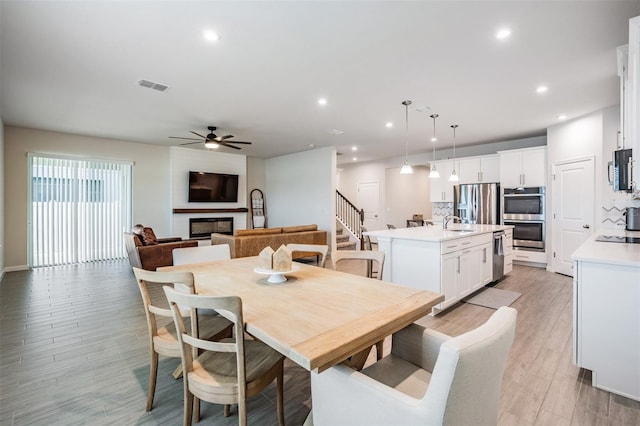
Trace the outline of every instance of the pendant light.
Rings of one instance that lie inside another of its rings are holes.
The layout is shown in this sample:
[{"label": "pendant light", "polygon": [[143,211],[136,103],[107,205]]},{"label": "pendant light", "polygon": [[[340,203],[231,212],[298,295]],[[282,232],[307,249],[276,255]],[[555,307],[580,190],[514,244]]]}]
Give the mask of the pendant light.
[{"label": "pendant light", "polygon": [[405,155],[405,160],[403,165],[400,171],[400,174],[413,174],[412,168],[408,162],[408,145],[409,141],[408,124],[408,106],[413,102],[409,100],[406,100],[401,103],[405,106],[406,124],[406,132]]},{"label": "pendant light", "polygon": [[428,176],[430,178],[440,178],[440,175],[436,168],[435,161],[435,143],[437,142],[436,131],[436,118],[440,115],[436,114],[433,114],[430,116],[433,120],[433,136],[431,140],[433,147],[433,160],[431,164],[431,168],[430,172]]},{"label": "pendant light", "polygon": [[456,159],[455,152],[455,138],[456,128],[459,126],[456,124],[454,124],[450,126],[453,130],[453,169],[451,174],[449,178],[449,181],[454,182],[458,182],[459,178],[456,172],[455,167],[455,157]]}]

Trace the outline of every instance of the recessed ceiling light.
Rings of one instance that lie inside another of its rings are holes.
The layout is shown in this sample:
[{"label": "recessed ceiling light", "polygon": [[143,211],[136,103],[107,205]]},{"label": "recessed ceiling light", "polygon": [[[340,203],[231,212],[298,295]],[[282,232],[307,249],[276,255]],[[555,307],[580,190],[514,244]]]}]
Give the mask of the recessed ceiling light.
[{"label": "recessed ceiling light", "polygon": [[567,115],[563,114],[560,115],[556,118],[561,121],[565,120],[567,119]]},{"label": "recessed ceiling light", "polygon": [[544,93],[548,91],[548,87],[543,85],[536,87],[536,91],[539,95],[540,94]]},{"label": "recessed ceiling light", "polygon": [[385,125],[386,128],[391,128],[393,127],[393,123],[391,122],[387,122]]},{"label": "recessed ceiling light", "polygon": [[353,151],[357,151],[358,150],[357,146],[354,146],[350,149]]},{"label": "recessed ceiling light", "polygon": [[339,135],[344,133],[345,132],[337,129],[331,129],[327,132],[333,135]]},{"label": "recessed ceiling light", "polygon": [[203,32],[203,36],[205,40],[212,42],[214,42],[220,40],[220,35],[217,33],[211,30],[204,30]]},{"label": "recessed ceiling light", "polygon": [[495,35],[496,38],[501,40],[509,38],[511,34],[511,30],[508,28],[502,28],[498,30]]},{"label": "recessed ceiling light", "polygon": [[327,99],[325,98],[319,98],[317,102],[318,102],[318,105],[323,106],[327,105]]},{"label": "recessed ceiling light", "polygon": [[415,109],[415,111],[420,112],[424,112],[431,109],[427,106],[417,106]]},{"label": "recessed ceiling light", "polygon": [[307,146],[311,147],[315,147],[315,144],[310,144]]},{"label": "recessed ceiling light", "polygon": [[353,157],[352,159],[354,162],[357,161],[357,157]]}]

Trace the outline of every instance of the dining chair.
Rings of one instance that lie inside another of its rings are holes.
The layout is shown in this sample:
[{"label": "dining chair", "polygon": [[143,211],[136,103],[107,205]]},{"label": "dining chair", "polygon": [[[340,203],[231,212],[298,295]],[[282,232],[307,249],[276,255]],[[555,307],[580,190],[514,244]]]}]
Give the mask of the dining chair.
[{"label": "dining chair", "polygon": [[358,372],[341,363],[320,373],[311,372],[311,382],[313,406],[313,423],[317,425],[384,425],[485,425],[498,424],[498,408],[505,365],[515,334],[517,311],[509,307],[500,307],[482,326],[454,338],[415,324],[393,334],[391,354]]},{"label": "dining chair", "polygon": [[387,224],[387,228],[390,229],[396,229],[395,225],[391,224]]},{"label": "dining chair", "polygon": [[[371,263],[375,262],[377,267],[376,280],[382,280],[383,269],[384,263],[385,255],[384,251],[353,250],[337,250],[332,253],[332,258],[334,269],[338,269],[338,264],[343,261],[348,260],[362,260],[366,261],[367,267],[367,278],[373,278],[372,273],[373,269]],[[384,352],[384,339],[376,343],[376,354],[378,360],[382,359]]]},{"label": "dining chair", "polygon": [[214,245],[210,245],[194,247],[179,248],[173,249],[173,265],[180,265],[198,263],[211,261],[231,259],[230,248],[228,244],[216,244]]},{"label": "dining chair", "polygon": [[292,252],[296,252],[309,253],[310,255],[314,255],[318,258],[317,261],[319,267],[324,267],[328,249],[328,245],[310,244],[306,244],[290,243],[285,246]]},{"label": "dining chair", "polygon": [[[244,336],[244,324],[241,298],[234,296],[219,297],[188,294],[178,292],[166,285],[164,290],[172,312],[178,335],[184,372],[183,378],[184,388],[184,426],[192,425],[192,418],[199,422],[199,400],[225,405],[224,414],[229,416],[229,404],[238,404],[239,425],[247,425],[247,398],[260,393],[276,379],[277,409],[279,425],[284,425],[283,382],[284,356],[258,340],[251,340],[237,337]],[[217,342],[206,339],[195,328],[188,332],[181,314],[181,307],[188,307],[193,310],[200,309],[214,310],[233,323],[235,339],[223,339]]]},{"label": "dining chair", "polygon": [[[362,246],[364,250],[374,250],[374,248],[377,250],[378,243],[371,240],[370,236],[364,234],[369,231],[366,227],[362,226],[361,228],[362,242]],[[377,277],[378,271],[373,269],[373,261],[369,260],[367,263],[367,277]]]},{"label": "dining chair", "polygon": [[[363,260],[375,262],[377,267],[377,273],[375,278],[381,281],[382,277],[384,264],[385,254],[383,251],[371,250],[337,250],[332,253],[332,257],[334,269],[337,269],[339,262],[346,260]],[[367,277],[372,278],[368,271]]]},{"label": "dining chair", "polygon": [[[133,269],[143,301],[147,323],[149,342],[150,368],[148,397],[146,407],[147,412],[152,409],[157,378],[158,361],[159,355],[181,358],[181,351],[174,325],[174,321],[165,321],[173,316],[161,288],[171,283],[180,291],[191,294],[195,293],[194,284],[194,278],[192,272],[169,272],[149,271],[134,267]],[[189,322],[192,329],[214,339],[231,336],[231,324],[228,320],[221,316],[203,315],[198,317],[196,311],[183,309],[180,314],[189,318]],[[175,378],[179,377],[181,369],[179,367],[174,374]]]}]

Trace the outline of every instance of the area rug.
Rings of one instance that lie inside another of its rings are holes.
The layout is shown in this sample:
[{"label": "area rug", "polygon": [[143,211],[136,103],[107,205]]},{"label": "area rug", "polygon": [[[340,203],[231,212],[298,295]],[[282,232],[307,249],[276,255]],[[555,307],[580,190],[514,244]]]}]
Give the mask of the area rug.
[{"label": "area rug", "polygon": [[477,305],[494,309],[497,309],[502,306],[509,306],[519,298],[522,294],[518,292],[488,287],[475,295],[467,299],[464,299],[463,302]]}]

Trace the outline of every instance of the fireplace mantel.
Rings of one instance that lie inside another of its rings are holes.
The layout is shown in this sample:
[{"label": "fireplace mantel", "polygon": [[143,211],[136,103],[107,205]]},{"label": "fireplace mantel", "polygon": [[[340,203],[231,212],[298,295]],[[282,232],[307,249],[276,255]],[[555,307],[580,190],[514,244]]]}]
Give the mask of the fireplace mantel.
[{"label": "fireplace mantel", "polygon": [[245,208],[177,208],[172,210],[174,214],[180,214],[184,213],[188,214],[197,213],[247,213],[249,209]]}]

